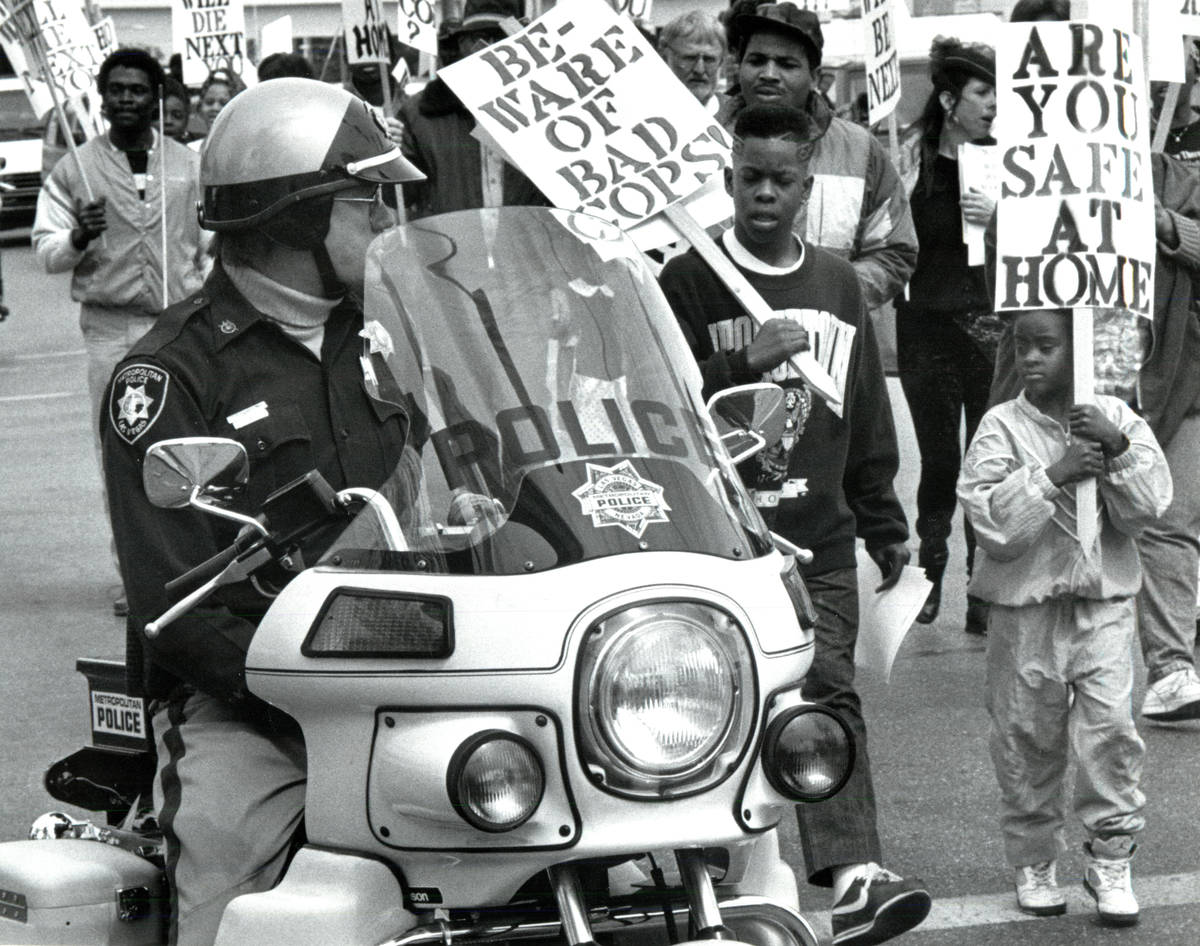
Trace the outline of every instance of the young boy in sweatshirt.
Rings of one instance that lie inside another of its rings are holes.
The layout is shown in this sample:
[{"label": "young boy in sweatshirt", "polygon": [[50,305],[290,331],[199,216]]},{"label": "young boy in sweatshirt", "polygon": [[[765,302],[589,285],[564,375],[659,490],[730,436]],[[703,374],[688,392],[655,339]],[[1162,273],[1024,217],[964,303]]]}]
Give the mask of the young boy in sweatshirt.
[{"label": "young boy in sweatshirt", "polygon": [[[706,397],[725,387],[767,379],[780,383],[787,391],[788,427],[782,444],[752,460],[758,467],[746,482],[774,530],[815,555],[802,572],[819,615],[813,664],[804,682],[805,695],[840,712],[852,728],[858,752],[851,780],[833,799],[797,809],[807,877],[812,884],[833,887],[833,933],[837,946],[883,942],[919,924],[930,910],[931,898],[920,881],[900,876],[880,866],[881,854],[864,719],[854,683],[853,655],[859,626],[854,538],[861,535],[888,588],[896,582],[908,557],[906,520],[892,486],[899,458],[890,405],[873,332],[855,271],[849,263],[794,236],[793,223],[803,209],[812,184],[808,163],[814,131],[806,113],[781,105],[755,105],[738,114],[732,166],[724,174],[734,205],[734,226],[721,237],[722,248],[777,315],[759,328],[694,249],[669,261],[659,280],[701,367]],[[812,395],[786,361],[812,345],[842,390],[840,414]]]},{"label": "young boy in sweatshirt", "polygon": [[[1122,927],[1138,922],[1138,906],[1132,890],[1130,865],[1146,802],[1139,786],[1144,748],[1132,715],[1134,608],[1142,574],[1134,538],[1170,504],[1173,486],[1163,454],[1148,425],[1117,397],[1099,395],[1095,404],[1074,404],[1070,311],[1035,310],[1017,314],[1014,326],[1016,366],[1023,388],[1015,399],[998,404],[984,416],[966,455],[957,491],[980,544],[969,592],[990,602],[987,661],[987,703],[992,722],[989,745],[1001,791],[1001,821],[1007,860],[1015,870],[1018,905],[1024,912],[1044,916],[1064,913],[1066,901],[1056,882],[1056,857],[1063,848],[1063,781],[1072,740],[1078,763],[1075,808],[1087,831],[1085,887],[1096,901],[1101,922]],[[1091,550],[1081,548],[1076,520],[1076,484],[1089,478],[1097,481],[1097,538]]]}]

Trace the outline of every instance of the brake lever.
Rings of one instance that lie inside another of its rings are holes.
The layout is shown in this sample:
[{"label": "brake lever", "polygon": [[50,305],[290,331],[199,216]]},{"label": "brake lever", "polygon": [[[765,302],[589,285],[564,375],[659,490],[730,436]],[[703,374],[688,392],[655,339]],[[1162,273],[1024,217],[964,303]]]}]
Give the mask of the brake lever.
[{"label": "brake lever", "polygon": [[144,631],[147,638],[154,639],[169,625],[220,587],[244,581],[258,569],[272,560],[274,556],[266,545],[260,544],[235,560],[219,574],[174,604],[158,618],[145,626]]}]

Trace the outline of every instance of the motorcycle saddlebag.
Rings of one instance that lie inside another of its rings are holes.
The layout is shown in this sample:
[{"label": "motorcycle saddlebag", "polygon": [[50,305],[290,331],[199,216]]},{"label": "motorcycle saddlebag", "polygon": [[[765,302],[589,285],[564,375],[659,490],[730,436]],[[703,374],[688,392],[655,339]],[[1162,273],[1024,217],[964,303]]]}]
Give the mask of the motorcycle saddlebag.
[{"label": "motorcycle saddlebag", "polygon": [[169,908],[162,873],[155,865],[126,850],[97,841],[61,839],[0,843],[0,943],[22,946],[151,946],[161,943]]}]

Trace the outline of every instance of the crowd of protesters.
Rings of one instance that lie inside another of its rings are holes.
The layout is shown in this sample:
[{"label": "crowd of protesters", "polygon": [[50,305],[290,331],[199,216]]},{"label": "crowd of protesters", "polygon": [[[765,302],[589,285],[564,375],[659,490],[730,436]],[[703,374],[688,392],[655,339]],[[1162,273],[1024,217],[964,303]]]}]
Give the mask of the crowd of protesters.
[{"label": "crowd of protesters", "polygon": [[[933,586],[916,620],[938,621],[956,505],[964,508],[969,583],[965,631],[985,638],[991,752],[1001,792],[1001,825],[1020,909],[1041,916],[1066,910],[1055,872],[1065,833],[1063,791],[1069,720],[1082,727],[1076,807],[1087,834],[1087,886],[1105,923],[1127,926],[1138,918],[1129,867],[1146,805],[1138,784],[1143,750],[1132,706],[1134,640],[1140,641],[1149,684],[1141,716],[1158,724],[1200,717],[1200,682],[1195,669],[1197,576],[1200,566],[1200,490],[1192,489],[1200,462],[1200,330],[1200,130],[1191,97],[1200,53],[1189,40],[1187,79],[1169,121],[1168,152],[1153,159],[1158,264],[1153,320],[1100,312],[1097,351],[1112,349],[1111,370],[1099,371],[1096,405],[1077,405],[1072,395],[1070,312],[1048,309],[1005,318],[993,310],[990,267],[969,265],[960,220],[992,227],[996,203],[959,183],[959,146],[989,143],[996,106],[993,50],[940,36],[930,51],[931,95],[906,141],[903,175],[853,102],[834,109],[821,80],[824,39],[819,17],[792,2],[735,1],[723,15],[689,11],[661,27],[655,41],[670,70],[734,137],[733,157],[723,174],[735,216],[717,244],[776,312],[820,311],[848,327],[853,341],[840,411],[813,396],[798,375],[785,378],[788,437],[744,474],[773,530],[815,554],[803,571],[820,618],[806,695],[838,710],[854,732],[858,752],[850,786],[826,803],[796,809],[808,882],[830,888],[835,943],[880,943],[921,923],[932,900],[923,882],[883,866],[866,724],[853,676],[859,612],[854,544],[861,539],[886,591],[910,560],[908,520],[893,488],[900,456],[873,313],[894,302],[899,379],[921,455],[916,514],[917,562]],[[47,272],[69,272],[87,353],[92,433],[131,446],[155,420],[153,378],[112,388],[113,370],[169,305],[212,295],[215,277],[227,296],[261,289],[233,257],[215,266],[195,215],[205,143],[246,84],[230,70],[216,70],[193,92],[143,50],[121,49],[103,63],[97,81],[110,131],[58,163],[43,185],[32,240]],[[350,70],[349,92],[368,103],[403,167],[401,215],[409,219],[461,209],[549,203],[530,179],[472,132],[476,121],[452,89],[437,76],[412,96],[375,66]],[[784,363],[811,345],[806,323],[784,314],[756,327],[697,252],[681,248],[661,269],[661,286],[701,367],[706,395],[722,387],[789,373]],[[439,61],[447,64],[500,41],[523,12],[513,0],[467,0],[460,17],[441,24]],[[1075,483],[1099,481],[1099,556],[1080,549],[1073,520]],[[302,345],[334,306],[317,285],[297,311],[313,325],[271,316]],[[259,63],[256,80],[316,80],[314,66],[297,54],[275,54]],[[1013,21],[1066,20],[1067,0],[1019,0],[1009,15]],[[117,614],[128,613],[121,590],[113,602]]]}]

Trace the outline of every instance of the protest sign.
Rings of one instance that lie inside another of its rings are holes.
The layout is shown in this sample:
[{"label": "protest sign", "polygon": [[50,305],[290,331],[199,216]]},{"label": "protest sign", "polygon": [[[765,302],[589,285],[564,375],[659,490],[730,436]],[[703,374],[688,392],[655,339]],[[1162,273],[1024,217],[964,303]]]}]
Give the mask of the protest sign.
[{"label": "protest sign", "polygon": [[0,3],[0,31],[17,73],[22,79],[33,109],[40,116],[45,114],[57,103],[68,104],[87,138],[102,134],[106,128],[100,112],[100,98],[95,82],[95,76],[103,57],[97,36],[82,9],[67,0],[26,0],[20,3]]},{"label": "protest sign", "polygon": [[294,51],[293,24],[291,15],[285,15],[263,25],[260,32],[259,57],[260,62],[268,56],[276,54],[290,54]]},{"label": "protest sign", "polygon": [[572,0],[558,4],[524,30],[438,72],[475,115],[482,127],[556,206],[600,216],[626,230],[693,192],[728,163],[730,142],[727,134],[669,69],[630,20],[619,15],[602,0]]},{"label": "protest sign", "polygon": [[635,20],[647,20],[651,17],[652,5],[652,0],[611,0],[611,5],[616,12]]},{"label": "protest sign", "polygon": [[[669,233],[665,243],[676,238],[670,229],[638,227],[647,219],[664,212],[677,232],[696,248],[759,325],[775,315],[682,204],[729,165],[731,140],[629,20],[601,0],[564,0],[524,29],[438,72],[476,117],[480,134],[525,173],[557,207],[598,217],[616,225],[634,238]],[[807,351],[790,361],[799,375],[832,404],[841,401],[835,382]]]},{"label": "protest sign", "polygon": [[118,48],[115,24],[111,16],[105,16],[91,26],[100,52],[101,61]]},{"label": "protest sign", "polygon": [[873,125],[895,111],[901,94],[900,64],[896,38],[896,19],[893,0],[861,0],[863,26],[865,34],[865,51],[864,62],[867,87],[869,123]]},{"label": "protest sign", "polygon": [[224,69],[241,77],[245,67],[245,25],[244,0],[174,0],[172,11],[173,48],[181,55],[184,84],[199,85],[214,69]]},{"label": "protest sign", "polygon": [[1183,38],[1193,36],[1200,36],[1200,0],[1160,0],[1149,5],[1149,78],[1153,81],[1180,83],[1185,79],[1185,51]]},{"label": "protest sign", "polygon": [[438,52],[438,43],[436,13],[433,0],[398,0],[398,28],[397,35],[401,42],[429,55],[436,56]]},{"label": "protest sign", "polygon": [[[960,197],[973,190],[985,195],[998,202],[1001,190],[998,148],[966,142],[959,145],[958,158]],[[968,266],[985,265],[985,225],[972,223],[962,216],[963,241],[968,251]]]},{"label": "protest sign", "polygon": [[1140,40],[1123,29],[1082,22],[1004,25],[997,50],[997,136],[1001,155],[1001,199],[998,206],[996,310],[1054,307],[1120,307],[1151,316],[1155,252],[1154,201],[1149,162],[1149,124]]},{"label": "protest sign", "polygon": [[350,65],[373,62],[389,64],[390,54],[386,22],[382,8],[382,0],[343,0],[342,8],[347,60]]}]

